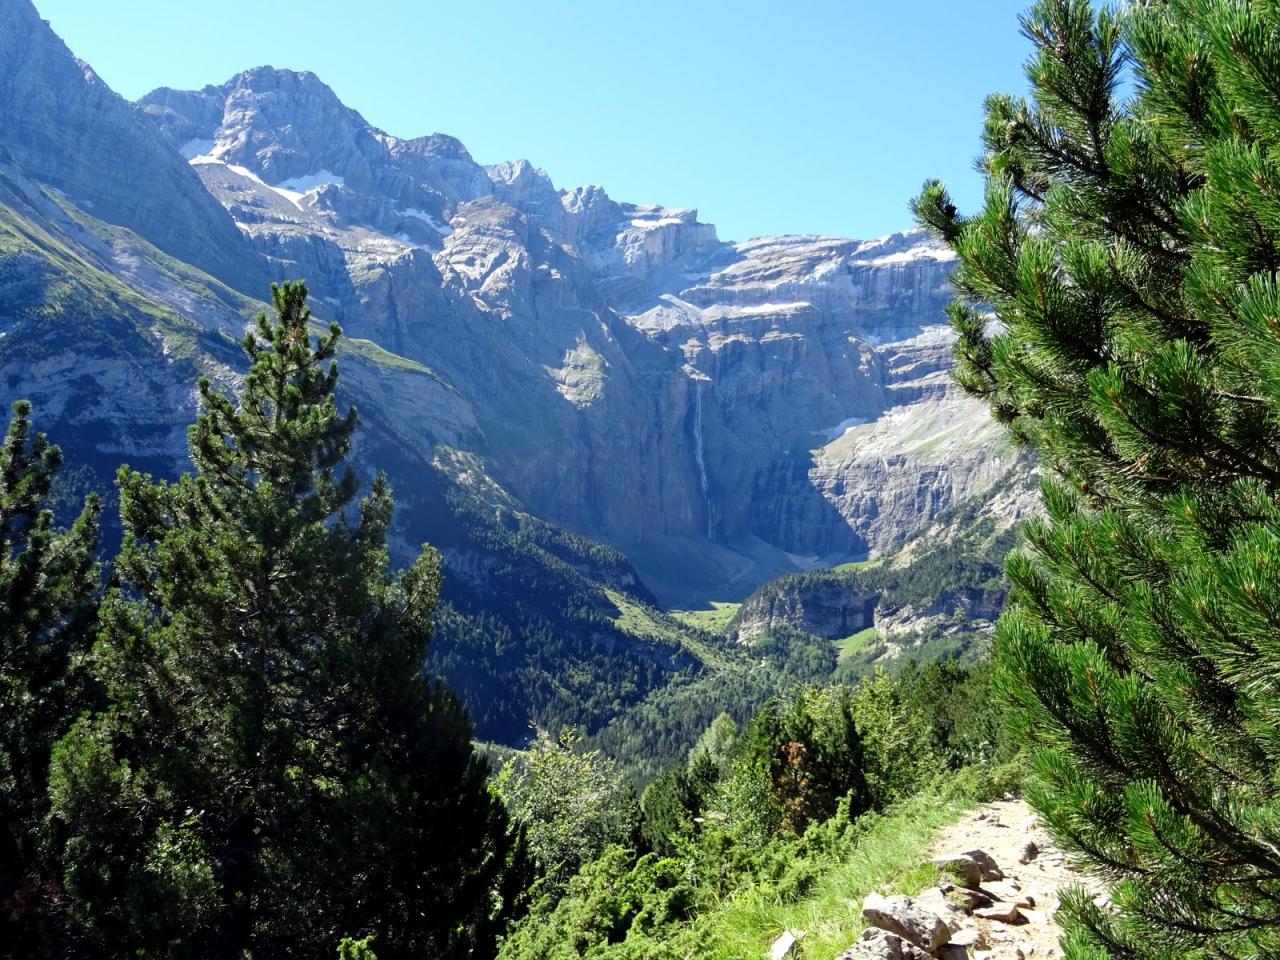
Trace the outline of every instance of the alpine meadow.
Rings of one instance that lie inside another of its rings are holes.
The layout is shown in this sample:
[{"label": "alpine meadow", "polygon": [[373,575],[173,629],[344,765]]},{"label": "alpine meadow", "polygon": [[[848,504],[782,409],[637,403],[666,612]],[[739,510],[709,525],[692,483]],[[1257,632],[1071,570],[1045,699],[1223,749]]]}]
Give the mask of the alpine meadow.
[{"label": "alpine meadow", "polygon": [[[209,8],[0,0],[0,403],[11,412],[0,448],[0,959],[9,960],[1254,960],[1280,957],[1280,6],[1275,0],[1042,0],[972,4],[606,5],[280,3]],[[634,203],[552,179],[594,167],[630,191],[699,197],[728,224],[785,231],[728,241],[693,208]],[[445,132],[405,137],[374,125],[314,73],[252,61],[323,65],[334,85],[390,127],[448,121],[491,163]],[[547,165],[497,158],[526,141]]]}]

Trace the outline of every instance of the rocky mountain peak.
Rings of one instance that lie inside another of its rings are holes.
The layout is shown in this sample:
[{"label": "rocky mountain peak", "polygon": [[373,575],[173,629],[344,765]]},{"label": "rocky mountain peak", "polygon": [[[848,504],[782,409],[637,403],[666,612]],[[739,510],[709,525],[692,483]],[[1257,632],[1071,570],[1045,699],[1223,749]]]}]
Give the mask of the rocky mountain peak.
[{"label": "rocky mountain peak", "polygon": [[435,133],[430,135],[404,140],[391,137],[390,142],[393,153],[414,154],[470,163],[474,162],[469,152],[459,139],[445,134]]},{"label": "rocky mountain peak", "polygon": [[[528,160],[481,167],[458,140],[441,134],[403,139],[374,128],[312,73],[260,67],[197,91],[154,90],[135,108],[116,98],[107,113],[123,124],[152,123],[137,139],[185,186],[171,204],[221,203],[236,244],[250,244],[275,277],[303,277],[325,312],[357,336],[431,371],[447,389],[433,411],[403,403],[377,409],[399,436],[429,436],[483,458],[488,474],[533,514],[624,549],[663,599],[696,599],[722,590],[745,591],[769,576],[884,550],[954,503],[983,494],[1009,467],[991,452],[998,439],[946,380],[951,341],[941,309],[948,296],[949,255],[916,231],[865,241],[823,236],[764,237],[740,243],[723,242],[695,210],[619,202],[598,186],[563,190]],[[78,146],[103,131],[102,115],[83,115],[67,127]],[[62,47],[63,85],[92,86]],[[187,225],[169,218],[147,238]],[[45,114],[57,117],[60,104],[46,97]],[[220,249],[206,238],[200,251]]]},{"label": "rocky mountain peak", "polygon": [[192,93],[161,88],[141,98],[139,106],[153,117],[187,156],[205,155],[249,169],[271,185],[326,172],[357,184],[370,185],[375,181],[374,167],[388,161],[387,136],[366,122],[360,114],[344,105],[331,88],[312,73],[262,66],[239,73],[223,84]]},{"label": "rocky mountain peak", "polygon": [[264,279],[261,267],[228,214],[201,186],[197,176],[137,109],[109,88],[88,65],[74,57],[28,0],[0,0],[0,137],[17,163],[44,183],[85,204],[95,217],[135,231],[168,253],[198,265],[240,289],[259,287]]}]

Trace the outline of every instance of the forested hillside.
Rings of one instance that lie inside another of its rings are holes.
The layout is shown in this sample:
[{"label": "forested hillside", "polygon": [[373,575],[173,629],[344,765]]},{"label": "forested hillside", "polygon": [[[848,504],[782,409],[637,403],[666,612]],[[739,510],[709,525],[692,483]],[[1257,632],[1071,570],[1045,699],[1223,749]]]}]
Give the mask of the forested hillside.
[{"label": "forested hillside", "polygon": [[[27,0],[0,0],[0,393],[11,411],[0,449],[0,958],[244,960],[1028,960],[1253,960],[1280,955],[1280,730],[1280,6],[1270,0],[1155,0],[1105,8],[1086,0],[1036,0],[1022,18],[1028,95],[990,95],[981,131],[984,202],[971,214],[935,179],[909,204],[920,229],[863,242],[805,235],[726,243],[692,211],[618,203],[597,187],[561,190],[529,163],[481,165],[451,136],[400,139],[370,125],[312,74],[261,67],[193,92],[162,88],[130,104],[71,54]],[[1002,864],[967,839],[999,830]]]}]

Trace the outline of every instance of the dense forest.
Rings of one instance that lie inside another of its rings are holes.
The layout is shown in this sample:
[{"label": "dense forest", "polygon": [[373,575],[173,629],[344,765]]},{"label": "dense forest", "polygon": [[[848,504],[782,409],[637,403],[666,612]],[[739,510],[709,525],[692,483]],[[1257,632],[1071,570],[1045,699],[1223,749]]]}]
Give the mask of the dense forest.
[{"label": "dense forest", "polygon": [[[1070,960],[1270,957],[1280,952],[1280,831],[1276,783],[1280,655],[1280,6],[1270,0],[1157,0],[1100,10],[1087,0],[1038,0],[1023,18],[1030,97],[991,96],[983,129],[984,206],[965,216],[940,182],[927,182],[912,209],[955,253],[955,379],[990,410],[1041,472],[1042,514],[1018,527],[956,512],[961,535],[890,559],[777,580],[709,629],[657,609],[619,555],[478,499],[453,506],[515,559],[490,582],[537,589],[531,571],[565,565],[542,622],[520,626],[441,599],[441,557],[430,545],[398,571],[389,552],[395,498],[382,474],[362,486],[350,461],[358,414],[337,401],[339,329],[312,320],[303,283],[282,283],[242,343],[244,378],[235,396],[201,378],[187,473],[170,481],[121,466],[113,489],[70,500],[83,486],[26,401],[15,404],[0,454],[0,947],[7,957],[651,959],[763,957],[789,905],[820,913],[877,888],[898,885],[934,830],[984,798],[1022,790],[1071,862],[1107,888],[1105,898],[1069,889],[1059,916]],[[909,607],[947,594],[1004,606],[992,639],[946,608],[888,665],[876,640],[824,632],[794,606],[806,593]],[[626,629],[636,642],[575,677],[555,672],[563,620]],[[834,921],[805,943],[805,958],[836,957],[857,931]],[[492,708],[471,719],[458,696],[481,696]],[[522,750],[483,745],[522,733]],[[808,627],[745,628],[793,617]]]},{"label": "dense forest", "polygon": [[[493,956],[510,921],[532,911],[500,948],[503,956],[549,956],[546,937],[600,909],[590,878],[625,870],[632,892],[595,920],[583,948],[632,938],[667,956],[669,935],[690,936],[691,922],[737,883],[779,884],[792,897],[806,892],[819,865],[856,841],[864,817],[941,783],[945,772],[1012,759],[985,670],[935,663],[849,685],[794,685],[800,677],[777,667],[711,686],[694,711],[692,690],[672,687],[680,720],[663,724],[670,741],[620,753],[630,766],[587,746],[573,727],[538,735],[494,769],[471,745],[472,730],[456,698],[421,669],[437,612],[441,565],[430,548],[397,577],[389,574],[386,537],[394,502],[381,477],[362,498],[347,458],[358,417],[335,403],[337,327],[320,331],[311,320],[303,284],[274,288],[275,317],[262,316],[242,344],[250,366],[238,404],[201,380],[202,412],[189,434],[194,472],[169,483],[122,467],[116,481],[122,542],[105,577],[98,549],[101,502],[91,494],[70,526],[55,527],[52,494],[62,455],[33,425],[29,404],[17,404],[3,447],[4,726],[6,943],[12,956],[211,956]],[[695,850],[705,877],[668,887],[675,854]],[[644,767],[667,753],[680,755],[637,793]],[[814,850],[801,845],[811,825],[830,835]],[[652,916],[650,897],[666,901],[665,914]]]}]

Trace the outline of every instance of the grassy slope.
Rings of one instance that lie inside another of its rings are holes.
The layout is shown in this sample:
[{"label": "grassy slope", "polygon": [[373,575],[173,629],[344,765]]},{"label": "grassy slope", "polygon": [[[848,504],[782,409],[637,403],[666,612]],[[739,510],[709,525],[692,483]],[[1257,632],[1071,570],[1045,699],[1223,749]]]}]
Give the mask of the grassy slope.
[{"label": "grassy slope", "polygon": [[850,636],[834,641],[839,653],[839,659],[844,660],[877,643],[882,637],[880,631],[874,627],[869,627]]},{"label": "grassy slope", "polygon": [[715,643],[709,634],[718,633],[670,613],[665,613],[634,598],[628,597],[617,591],[607,590],[607,594],[620,611],[614,622],[619,629],[638,638],[656,638],[674,641],[693,652],[705,666],[722,669],[732,662],[740,662],[743,658],[735,656],[735,652]]},{"label": "grassy slope", "polygon": [[784,930],[800,930],[806,933],[803,943],[805,960],[832,960],[856,941],[865,924],[860,915],[861,902],[871,891],[916,893],[936,877],[936,871],[924,862],[924,854],[937,830],[959,819],[975,802],[971,794],[945,797],[929,792],[905,802],[884,816],[866,816],[866,832],[851,855],[841,861],[822,864],[821,877],[805,898],[784,904],[771,886],[753,886],[738,891],[713,910],[699,918],[694,928],[703,948],[698,954],[700,960],[756,960],[767,955],[768,946]]},{"label": "grassy slope", "polygon": [[724,634],[741,604],[736,602],[711,601],[709,609],[689,610],[671,610],[670,615],[688,626],[711,633]]}]

